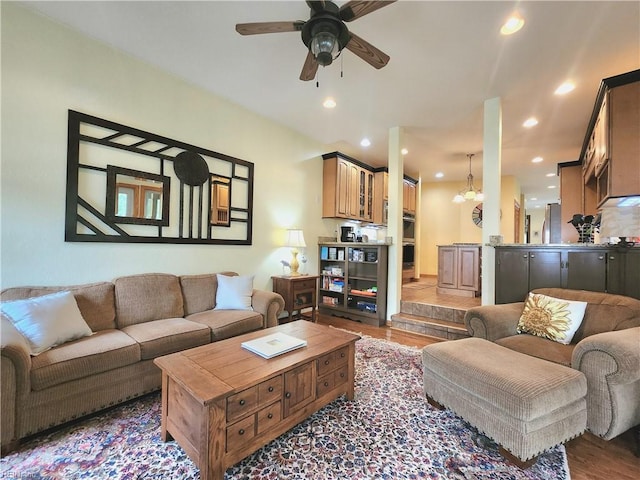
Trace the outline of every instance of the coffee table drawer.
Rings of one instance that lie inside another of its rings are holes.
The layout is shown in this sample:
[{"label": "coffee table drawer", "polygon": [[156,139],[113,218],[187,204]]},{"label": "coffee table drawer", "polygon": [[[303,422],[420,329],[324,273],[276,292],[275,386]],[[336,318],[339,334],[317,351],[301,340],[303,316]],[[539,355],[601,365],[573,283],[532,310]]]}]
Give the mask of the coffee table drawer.
[{"label": "coffee table drawer", "polygon": [[348,353],[349,351],[348,346],[340,349],[323,356],[318,359],[317,368],[318,376],[322,376],[338,367],[340,365],[346,364],[348,360]]},{"label": "coffee table drawer", "polygon": [[249,441],[255,437],[255,415],[251,415],[229,426],[226,431],[226,451],[229,452],[237,449],[245,445]]},{"label": "coffee table drawer", "polygon": [[283,389],[283,381],[281,375],[279,375],[258,385],[259,397],[259,405],[263,406],[281,398]]},{"label": "coffee table drawer", "polygon": [[227,398],[227,422],[232,422],[237,419],[256,409],[258,405],[258,386],[255,386],[242,391]]},{"label": "coffee table drawer", "polygon": [[264,432],[269,430],[272,426],[276,425],[282,418],[282,405],[281,400],[261,410],[257,414],[257,433],[260,434]]},{"label": "coffee table drawer", "polygon": [[336,387],[347,382],[348,378],[348,365],[344,365],[337,370],[326,375],[318,379],[316,389],[318,397],[319,397],[332,390]]}]

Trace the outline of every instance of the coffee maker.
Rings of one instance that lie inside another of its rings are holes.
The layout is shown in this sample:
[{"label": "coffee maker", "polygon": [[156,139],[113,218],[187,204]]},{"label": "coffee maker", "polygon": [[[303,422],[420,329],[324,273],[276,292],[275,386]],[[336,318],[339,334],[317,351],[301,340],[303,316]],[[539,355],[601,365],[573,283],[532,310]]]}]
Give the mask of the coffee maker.
[{"label": "coffee maker", "polygon": [[355,238],[354,236],[353,227],[349,226],[341,226],[341,236],[340,238],[341,242],[354,242]]}]

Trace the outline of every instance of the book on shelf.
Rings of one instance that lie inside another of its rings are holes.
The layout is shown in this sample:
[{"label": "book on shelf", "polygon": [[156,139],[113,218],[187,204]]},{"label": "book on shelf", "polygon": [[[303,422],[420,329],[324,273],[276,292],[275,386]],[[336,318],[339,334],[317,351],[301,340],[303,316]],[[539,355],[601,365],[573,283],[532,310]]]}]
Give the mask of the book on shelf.
[{"label": "book on shelf", "polygon": [[326,260],[329,258],[328,253],[328,247],[326,246],[322,246],[321,249],[321,258],[322,260]]},{"label": "book on shelf", "polygon": [[242,348],[246,349],[267,359],[280,355],[307,345],[307,341],[299,339],[283,333],[279,332],[241,343]]}]

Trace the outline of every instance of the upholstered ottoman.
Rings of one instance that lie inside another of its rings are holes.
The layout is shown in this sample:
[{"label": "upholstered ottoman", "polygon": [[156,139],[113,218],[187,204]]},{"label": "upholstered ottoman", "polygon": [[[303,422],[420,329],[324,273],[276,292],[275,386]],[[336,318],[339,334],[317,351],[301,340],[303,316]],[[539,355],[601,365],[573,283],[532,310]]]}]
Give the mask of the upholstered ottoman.
[{"label": "upholstered ottoman", "polygon": [[438,408],[447,407],[499,444],[503,455],[521,467],[526,468],[535,462],[537,456],[546,449],[565,442],[583,433],[586,428],[586,377],[579,371],[517,352],[480,338],[468,338],[428,345],[423,350],[424,380],[424,391],[430,402]]}]

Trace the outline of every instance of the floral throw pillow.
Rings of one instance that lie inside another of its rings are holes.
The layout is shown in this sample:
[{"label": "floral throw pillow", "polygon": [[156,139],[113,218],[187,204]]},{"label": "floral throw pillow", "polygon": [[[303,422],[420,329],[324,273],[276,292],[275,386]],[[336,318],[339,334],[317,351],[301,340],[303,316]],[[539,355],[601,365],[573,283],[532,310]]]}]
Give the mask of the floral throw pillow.
[{"label": "floral throw pillow", "polygon": [[582,322],[587,304],[586,302],[573,301],[556,298],[540,294],[529,293],[524,309],[519,321],[517,329],[518,333],[525,333],[549,339],[564,344],[569,344]]}]

